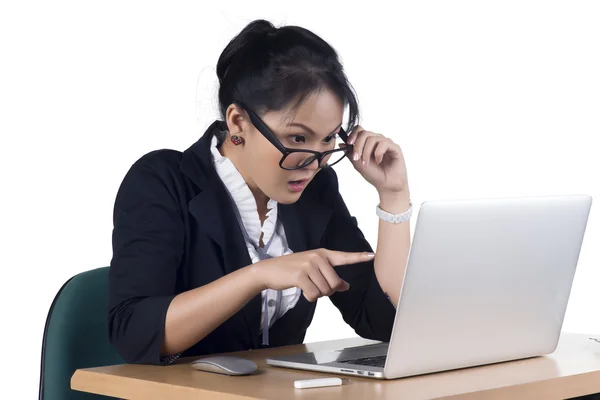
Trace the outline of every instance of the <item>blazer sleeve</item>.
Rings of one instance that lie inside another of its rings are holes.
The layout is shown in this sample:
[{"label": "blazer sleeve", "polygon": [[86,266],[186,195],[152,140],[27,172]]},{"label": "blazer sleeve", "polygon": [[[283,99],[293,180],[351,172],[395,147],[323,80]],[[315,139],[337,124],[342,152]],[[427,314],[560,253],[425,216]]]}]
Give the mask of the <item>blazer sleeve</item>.
[{"label": "blazer sleeve", "polygon": [[175,287],[177,271],[183,256],[184,226],[175,193],[174,179],[157,152],[141,157],[128,171],[117,193],[114,209],[114,226],[112,237],[113,254],[110,266],[109,281],[109,300],[108,321],[110,341],[127,363],[150,364],[161,364],[160,350],[163,342],[167,309],[175,295]]},{"label": "blazer sleeve", "polygon": [[[389,342],[391,335],[396,311],[388,296],[384,293],[377,279],[374,269],[374,261],[336,267],[336,273],[350,284],[350,289],[345,292],[338,292],[330,296],[330,300],[340,311],[344,319],[355,331],[360,337]],[[351,215],[338,189],[337,175],[331,170],[331,193],[334,211],[323,237],[322,247],[333,250],[355,252],[366,251],[370,252],[374,251],[358,226],[356,218]]]}]

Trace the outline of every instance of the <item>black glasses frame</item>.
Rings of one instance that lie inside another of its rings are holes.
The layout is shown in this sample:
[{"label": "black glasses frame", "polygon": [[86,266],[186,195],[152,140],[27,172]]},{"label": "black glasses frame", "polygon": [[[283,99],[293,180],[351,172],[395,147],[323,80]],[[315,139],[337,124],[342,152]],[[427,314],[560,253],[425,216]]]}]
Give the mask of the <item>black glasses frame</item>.
[{"label": "black glasses frame", "polygon": [[[284,146],[256,113],[242,103],[237,102],[237,104],[247,112],[252,123],[263,136],[280,151],[283,155],[278,166],[285,170],[295,170],[304,168],[316,160],[317,160],[319,168],[329,168],[343,160],[353,149],[354,146],[347,143],[348,136],[347,135],[343,128],[340,128],[339,136],[346,145],[344,148],[335,149],[322,152],[305,149],[291,149]],[[311,153],[315,156],[309,158],[300,166],[293,168],[284,168],[283,163],[290,154],[299,152],[306,153]],[[322,160],[329,155],[338,152],[344,152],[344,156],[339,159],[335,163],[322,166]]]}]

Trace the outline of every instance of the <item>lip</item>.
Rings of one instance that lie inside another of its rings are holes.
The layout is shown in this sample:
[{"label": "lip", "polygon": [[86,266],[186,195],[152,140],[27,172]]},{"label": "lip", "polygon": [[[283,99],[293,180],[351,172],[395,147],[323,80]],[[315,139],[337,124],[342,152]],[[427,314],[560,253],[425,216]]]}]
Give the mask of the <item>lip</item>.
[{"label": "lip", "polygon": [[293,181],[288,181],[288,185],[291,191],[296,192],[300,192],[304,190],[309,180],[307,179],[301,179],[303,180]]}]

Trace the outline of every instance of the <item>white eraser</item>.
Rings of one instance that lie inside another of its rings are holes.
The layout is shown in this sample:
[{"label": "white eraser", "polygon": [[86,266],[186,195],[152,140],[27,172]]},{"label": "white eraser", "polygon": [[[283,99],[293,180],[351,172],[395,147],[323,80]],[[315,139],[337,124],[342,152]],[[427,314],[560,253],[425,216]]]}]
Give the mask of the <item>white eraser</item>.
[{"label": "white eraser", "polygon": [[336,386],[340,386],[343,382],[341,378],[323,378],[321,379],[298,380],[294,382],[294,387],[298,389],[313,388],[319,387]]}]

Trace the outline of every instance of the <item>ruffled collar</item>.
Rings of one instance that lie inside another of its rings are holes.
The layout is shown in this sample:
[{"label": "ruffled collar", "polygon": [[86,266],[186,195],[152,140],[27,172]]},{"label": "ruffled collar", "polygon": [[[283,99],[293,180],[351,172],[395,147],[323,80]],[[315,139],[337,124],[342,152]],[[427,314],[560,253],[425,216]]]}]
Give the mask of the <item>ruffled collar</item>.
[{"label": "ruffled collar", "polygon": [[216,136],[213,136],[211,144],[211,153],[213,157],[213,163],[217,172],[230,194],[237,207],[247,233],[255,246],[259,247],[261,231],[263,234],[263,243],[266,245],[275,231],[277,219],[277,202],[271,199],[268,201],[267,206],[268,211],[262,229],[255,198],[242,176],[236,168],[229,158],[222,156],[217,147],[218,142]]}]

